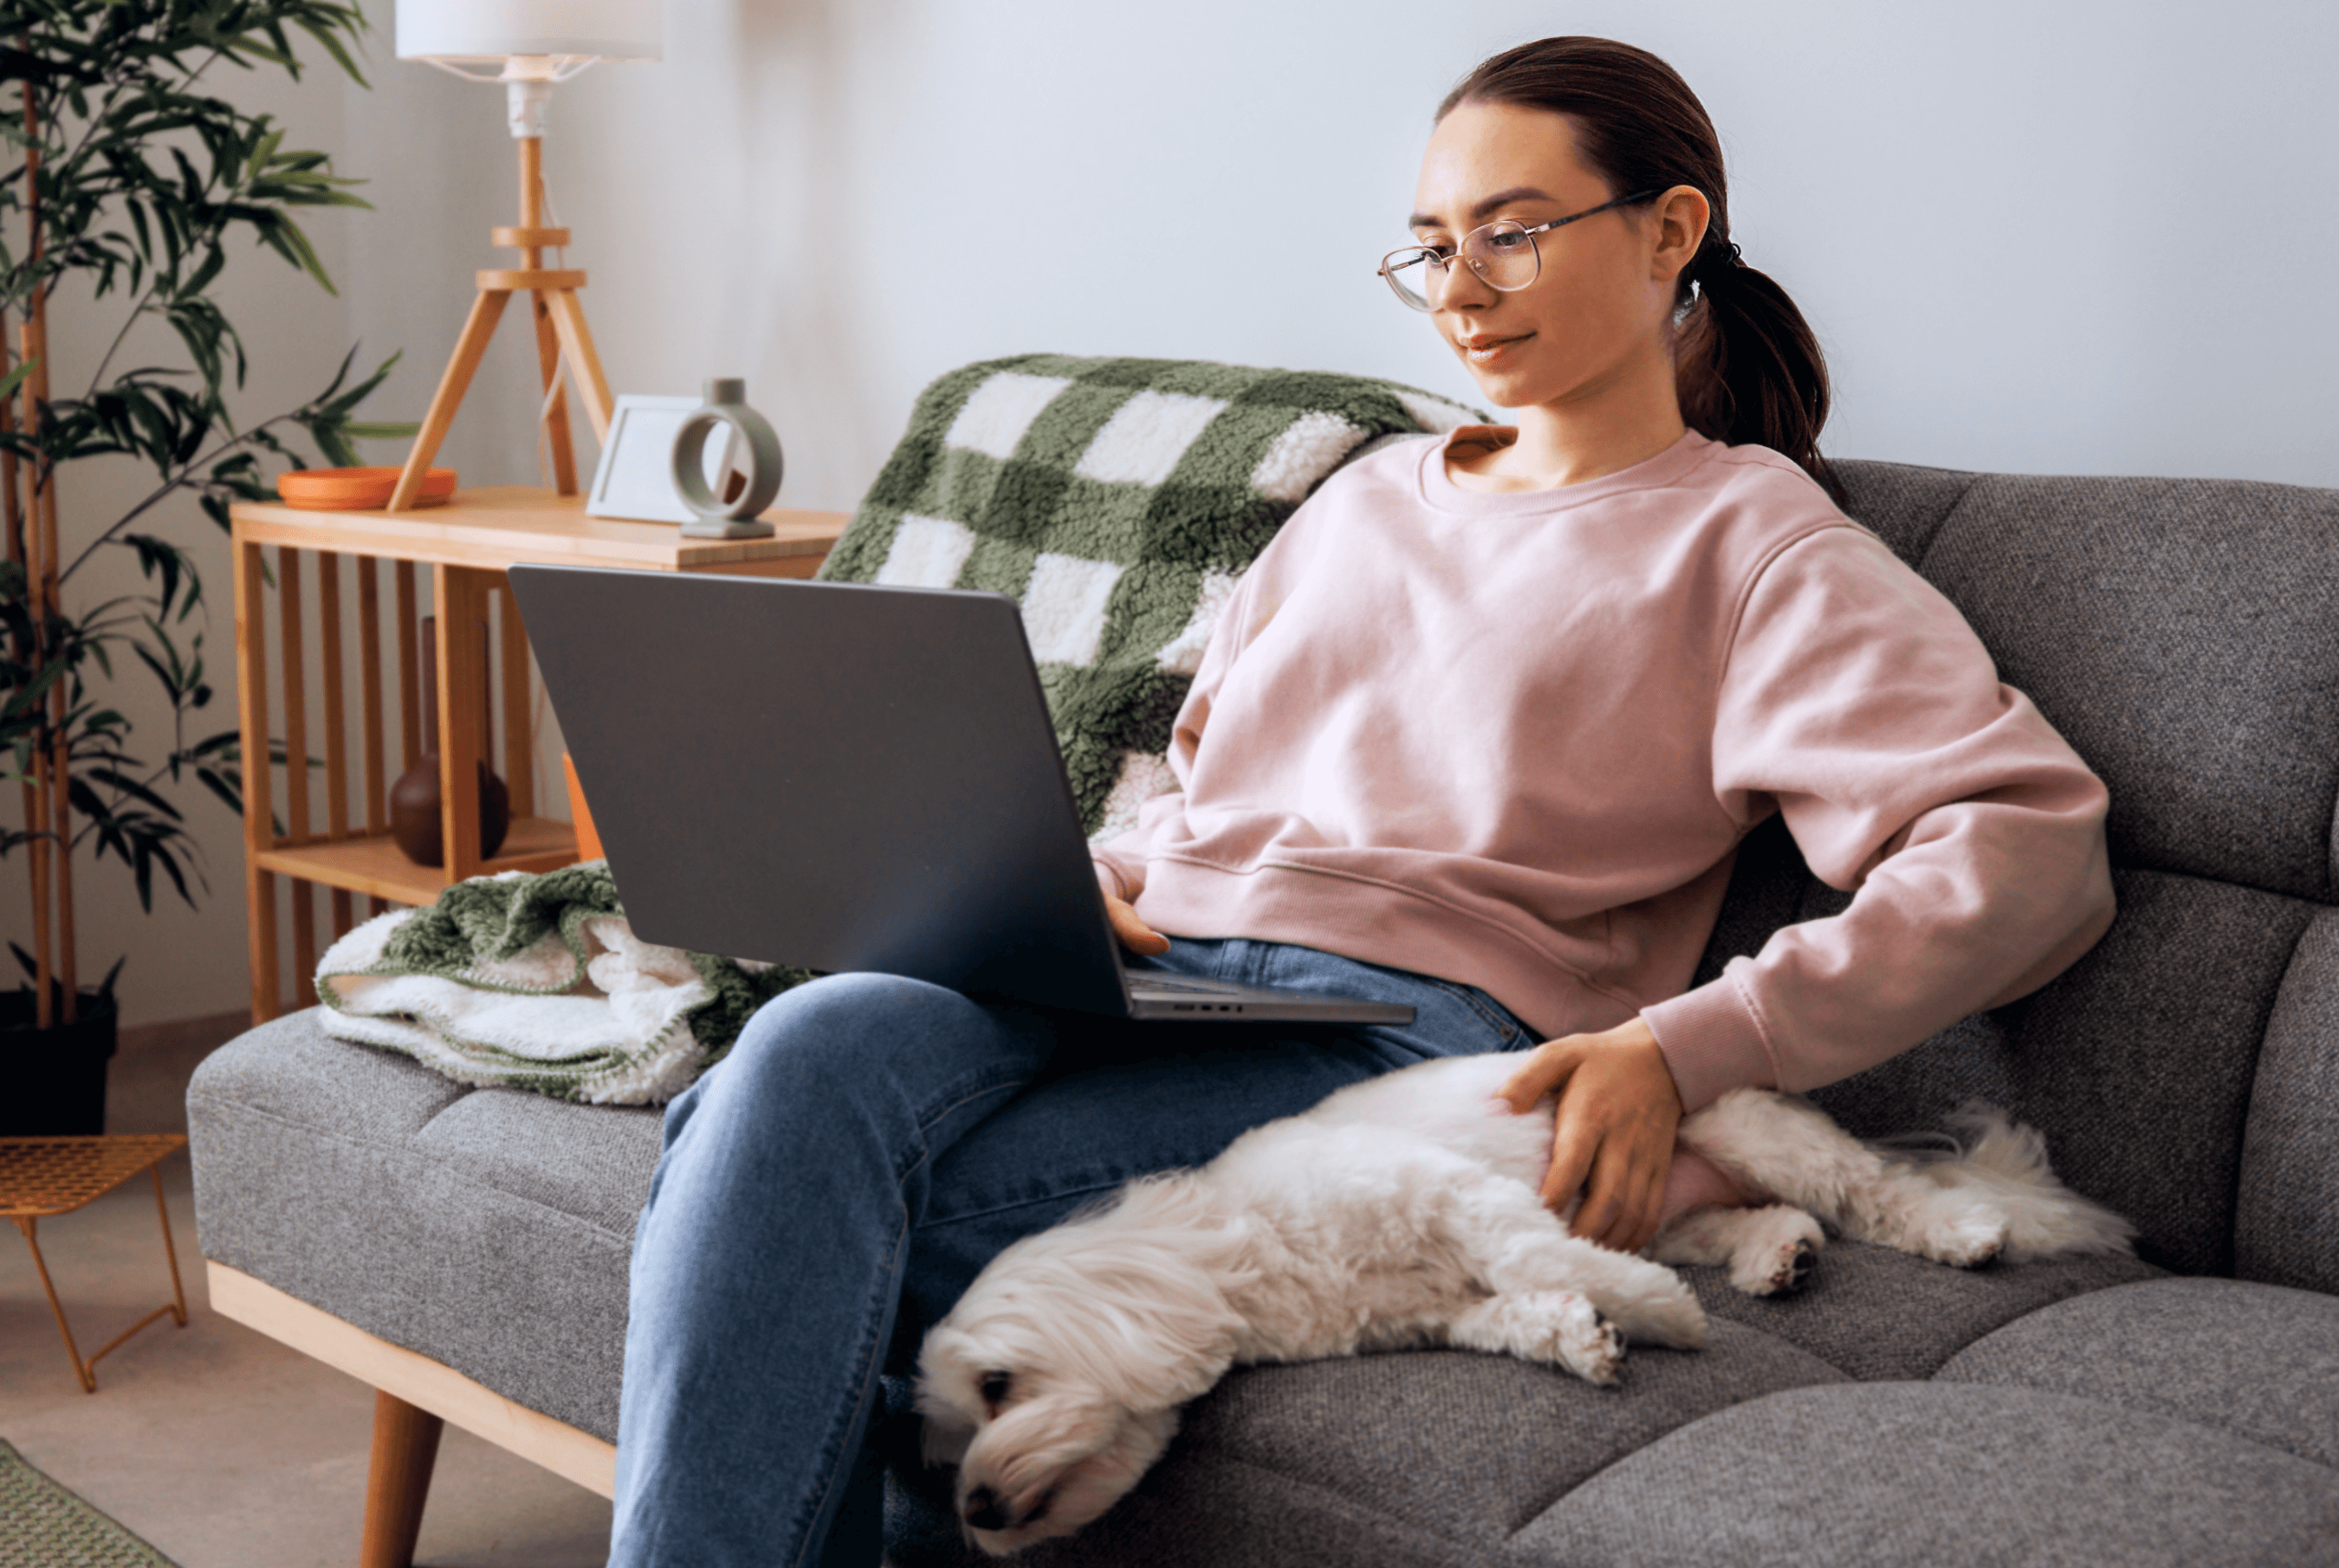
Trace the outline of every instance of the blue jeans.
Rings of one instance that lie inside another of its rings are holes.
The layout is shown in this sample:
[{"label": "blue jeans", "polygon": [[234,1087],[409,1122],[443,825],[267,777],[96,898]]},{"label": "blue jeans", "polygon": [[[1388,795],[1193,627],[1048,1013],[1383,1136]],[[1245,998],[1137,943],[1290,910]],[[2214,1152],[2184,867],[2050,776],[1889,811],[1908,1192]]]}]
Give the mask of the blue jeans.
[{"label": "blue jeans", "polygon": [[634,1243],[618,1445],[612,1568],[875,1567],[883,1543],[882,1469],[864,1444],[881,1400],[881,1373],[909,1370],[920,1339],[999,1250],[1140,1174],[1206,1162],[1247,1129],[1308,1108],[1341,1086],[1435,1057],[1518,1049],[1535,1042],[1528,1029],[1483,991],[1288,945],[1238,940],[1177,942],[1151,968],[1413,1005],[1411,1026],[1141,1023],[979,1002],[924,982],[873,974],[834,975],[781,995],[751,1019],[731,1054],[668,1107],[662,1154]]}]

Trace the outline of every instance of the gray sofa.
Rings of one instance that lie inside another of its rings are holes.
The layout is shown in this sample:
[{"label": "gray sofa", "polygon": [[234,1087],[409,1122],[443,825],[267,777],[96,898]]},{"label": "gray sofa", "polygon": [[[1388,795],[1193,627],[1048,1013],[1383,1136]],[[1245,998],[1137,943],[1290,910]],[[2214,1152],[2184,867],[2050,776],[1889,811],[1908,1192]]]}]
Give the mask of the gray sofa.
[{"label": "gray sofa", "polygon": [[[1754,1302],[1689,1270],[1716,1324],[1702,1353],[1636,1349],[1616,1390],[1475,1353],[1413,1353],[1239,1371],[1192,1409],[1172,1453],[1120,1508],[1079,1537],[1030,1553],[1032,1564],[1866,1564],[1904,1563],[2339,1563],[2339,493],[2244,482],[2025,478],[1846,462],[1855,513],[1961,606],[2002,666],[2108,782],[2118,920],[2101,944],[2047,988],[1814,1097],[1864,1135],[1926,1128],[1961,1097],[1982,1095],[2042,1128],[2065,1178],[2139,1223],[2142,1257],[1951,1270],[1878,1248],[1836,1244],[1800,1296]],[[459,1087],[406,1060],[327,1040],[306,1012],[255,1031],[208,1060],[189,1091],[201,1247],[209,1259],[595,1438],[616,1431],[629,1238],[657,1152],[658,1116]],[[1745,843],[1700,980],[1781,925],[1840,909],[1845,897],[1814,882],[1776,820]],[[898,1568],[965,1560],[898,1398],[879,1438],[895,1465],[887,1528]]]}]

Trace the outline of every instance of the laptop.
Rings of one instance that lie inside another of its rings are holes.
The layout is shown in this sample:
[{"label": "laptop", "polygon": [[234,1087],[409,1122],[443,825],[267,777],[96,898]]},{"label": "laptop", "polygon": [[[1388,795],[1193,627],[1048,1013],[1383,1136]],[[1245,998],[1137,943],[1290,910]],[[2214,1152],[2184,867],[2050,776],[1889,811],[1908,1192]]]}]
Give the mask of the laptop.
[{"label": "laptop", "polygon": [[524,565],[507,574],[633,929],[644,942],[836,972],[883,971],[1024,1002],[1141,1020],[1406,1023],[1412,1008],[1183,977],[1129,966],[1110,929],[1017,604],[993,593]]}]

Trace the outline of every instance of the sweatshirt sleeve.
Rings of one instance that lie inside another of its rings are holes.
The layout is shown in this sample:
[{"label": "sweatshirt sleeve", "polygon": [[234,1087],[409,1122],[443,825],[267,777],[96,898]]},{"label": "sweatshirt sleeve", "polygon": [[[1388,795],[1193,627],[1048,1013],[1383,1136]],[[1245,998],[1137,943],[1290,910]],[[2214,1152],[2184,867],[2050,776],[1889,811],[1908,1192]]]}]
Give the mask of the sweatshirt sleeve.
[{"label": "sweatshirt sleeve", "polygon": [[1174,721],[1167,760],[1179,789],[1143,803],[1135,826],[1090,849],[1100,884],[1106,892],[1134,903],[1144,892],[1148,851],[1160,822],[1183,812],[1182,792],[1190,780],[1192,765],[1217,694],[1237,656],[1256,637],[1280,602],[1279,585],[1287,580],[1296,551],[1287,542],[1301,539],[1300,521],[1310,514],[1304,503],[1229,593],[1202,649],[1192,683]]},{"label": "sweatshirt sleeve", "polygon": [[2004,1004],[2046,983],[2101,939],[2115,912],[2103,826],[2109,799],[2104,785],[2022,693],[1999,682],[1994,662],[1957,608],[1865,528],[1841,522],[1802,536],[1776,553],[1749,587],[1719,683],[1712,746],[1713,784],[1722,808],[1750,828],[1778,809],[1817,877],[1854,897],[1842,913],[1781,928],[1753,957],[1733,957],[1715,981],[1642,1011],[1692,1111],[1741,1085],[1801,1091],[1845,1078],[1905,1050],[1975,1011]]}]

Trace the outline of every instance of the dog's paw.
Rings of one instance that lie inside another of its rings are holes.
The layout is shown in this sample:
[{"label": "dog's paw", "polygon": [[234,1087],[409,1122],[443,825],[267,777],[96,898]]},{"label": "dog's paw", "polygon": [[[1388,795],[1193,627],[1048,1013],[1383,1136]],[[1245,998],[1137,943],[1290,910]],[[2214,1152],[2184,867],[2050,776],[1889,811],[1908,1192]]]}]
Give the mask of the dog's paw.
[{"label": "dog's paw", "polygon": [[1498,1295],[1477,1303],[1449,1325],[1447,1343],[1562,1366],[1589,1382],[1604,1386],[1615,1384],[1623,1352],[1623,1341],[1614,1326],[1602,1320],[1590,1299],[1574,1290],[1547,1290]]},{"label": "dog's paw", "polygon": [[1807,1282],[1826,1238],[1817,1219],[1804,1210],[1779,1205],[1750,1218],[1746,1232],[1731,1252],[1731,1282],[1740,1292],[1757,1297],[1774,1296],[1798,1290]]},{"label": "dog's paw", "polygon": [[1960,1267],[1976,1267],[1996,1259],[2007,1246],[2010,1228],[2004,1217],[1989,1214],[1971,1214],[1927,1226],[1914,1235],[1910,1249],[1929,1259]]},{"label": "dog's paw", "polygon": [[1547,1316],[1546,1342],[1549,1359],[1554,1359],[1588,1382],[1604,1386],[1616,1384],[1624,1351],[1623,1340],[1613,1325],[1600,1319],[1590,1300],[1574,1292],[1549,1292],[1534,1298],[1538,1308]]}]

